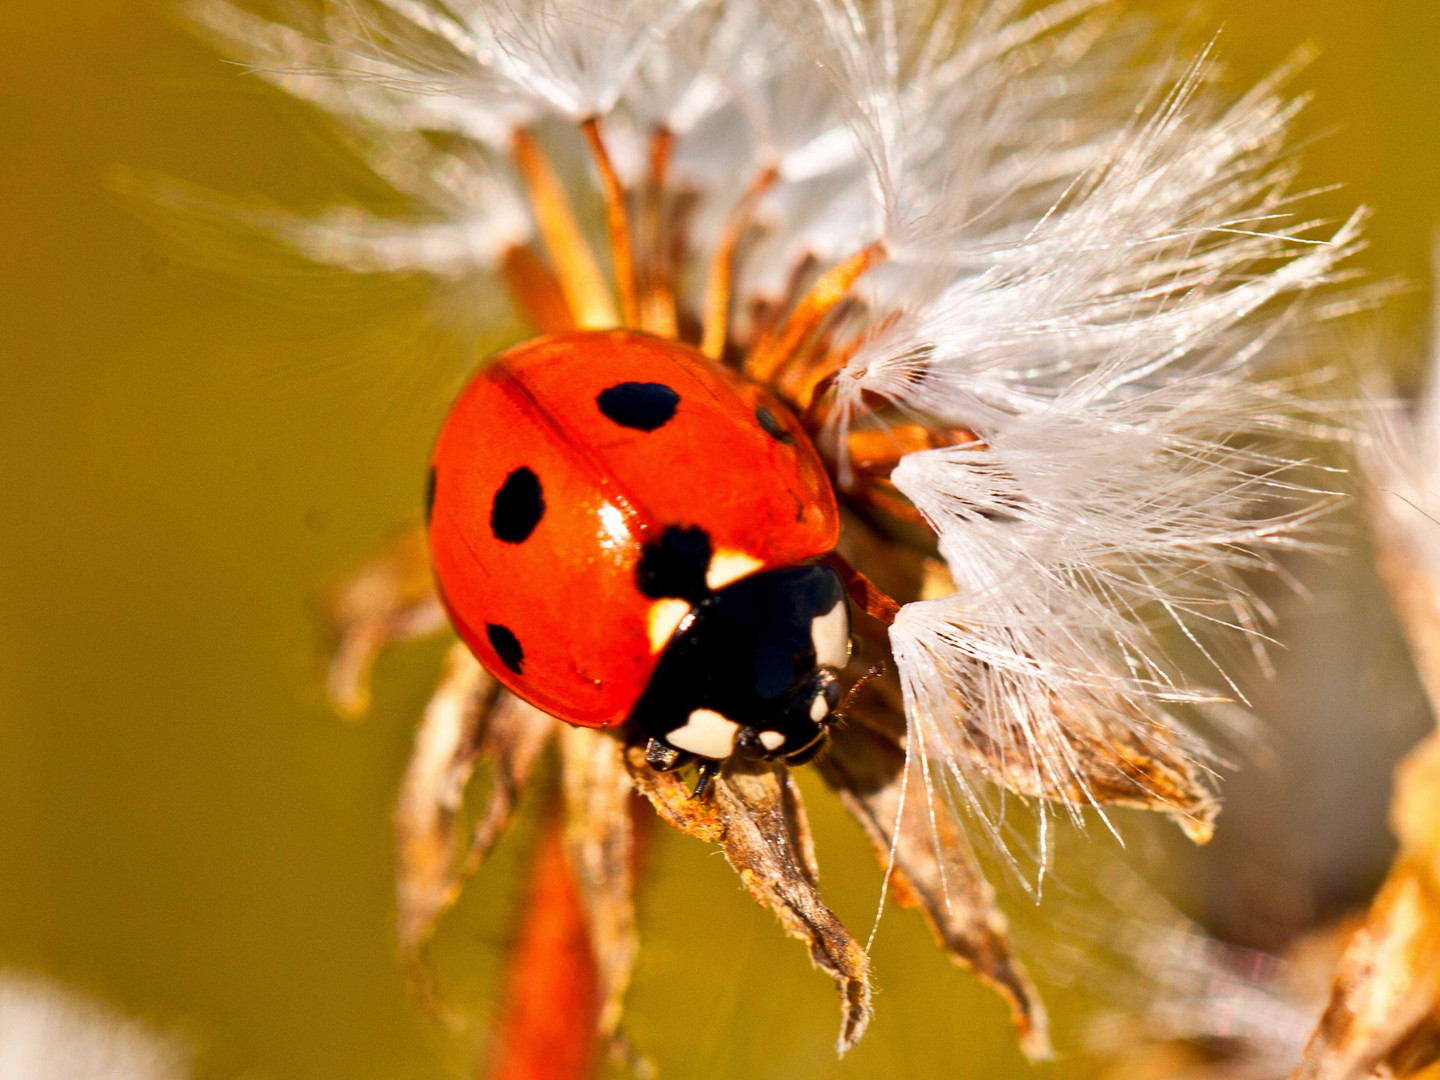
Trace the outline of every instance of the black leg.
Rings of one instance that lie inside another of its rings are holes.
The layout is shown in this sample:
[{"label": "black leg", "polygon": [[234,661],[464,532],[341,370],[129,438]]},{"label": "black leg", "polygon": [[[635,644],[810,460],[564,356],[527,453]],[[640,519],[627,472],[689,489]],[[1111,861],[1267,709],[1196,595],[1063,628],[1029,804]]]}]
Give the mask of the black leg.
[{"label": "black leg", "polygon": [[692,793],[692,798],[698,799],[703,798],[709,787],[712,778],[719,772],[721,762],[711,759],[701,758],[698,763],[698,777],[696,785]]}]

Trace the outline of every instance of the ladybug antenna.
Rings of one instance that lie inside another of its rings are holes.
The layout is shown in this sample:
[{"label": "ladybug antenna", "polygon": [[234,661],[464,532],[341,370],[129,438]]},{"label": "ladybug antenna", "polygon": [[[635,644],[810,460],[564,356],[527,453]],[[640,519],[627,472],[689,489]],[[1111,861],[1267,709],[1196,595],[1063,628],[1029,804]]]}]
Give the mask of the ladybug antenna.
[{"label": "ladybug antenna", "polygon": [[883,660],[871,666],[851,685],[840,705],[836,710],[836,714],[841,717],[848,717],[848,711],[853,700],[865,686],[884,675],[888,669]]},{"label": "ladybug antenna", "polygon": [[591,116],[582,121],[580,126],[590,148],[600,179],[606,205],[610,249],[620,301],[623,324],[632,327],[641,326],[634,257],[625,192],[604,142],[599,117]]}]

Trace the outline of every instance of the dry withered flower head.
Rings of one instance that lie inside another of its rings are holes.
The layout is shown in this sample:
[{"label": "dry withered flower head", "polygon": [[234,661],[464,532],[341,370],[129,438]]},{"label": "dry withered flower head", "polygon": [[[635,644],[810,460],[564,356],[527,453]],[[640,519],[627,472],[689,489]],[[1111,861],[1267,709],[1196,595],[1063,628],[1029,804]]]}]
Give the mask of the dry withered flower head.
[{"label": "dry withered flower head", "polygon": [[[1358,220],[1326,232],[1289,215],[1288,125],[1297,108],[1276,78],[1225,105],[1205,90],[1212,60],[1161,72],[1136,62],[1145,37],[1108,3],[676,0],[350,0],[272,22],[222,0],[194,0],[197,23],[268,81],[330,113],[352,149],[417,209],[411,220],[345,207],[311,219],[258,210],[247,217],[313,259],[360,273],[414,272],[502,288],[537,331],[625,326],[691,344],[787,402],[820,448],[845,514],[839,553],[854,568],[858,649],[845,677],[852,685],[883,664],[885,674],[856,690],[819,770],[872,840],[898,900],[923,912],[942,947],[1005,996],[1027,1053],[1048,1053],[1047,1021],[965,832],[1002,840],[1006,797],[1037,807],[1043,868],[1051,812],[1134,806],[1167,814],[1203,843],[1217,813],[1208,750],[1187,723],[1226,687],[1215,632],[1257,636],[1265,612],[1240,579],[1296,539],[1320,501],[1276,443],[1294,406],[1284,388],[1253,376],[1278,323],[1266,312],[1324,282],[1356,244]],[[842,997],[841,1052],[861,1037],[871,1012],[867,952],[821,901],[806,816],[793,780],[778,766],[730,766],[703,800],[672,774],[652,772],[620,733],[567,728],[500,689],[458,645],[421,725],[398,811],[400,940],[411,960],[504,825],[547,742],[560,745],[563,847],[592,943],[600,1031],[615,1034],[635,952],[633,791],[676,828],[721,848],[749,891],[834,979]],[[340,591],[331,690],[343,708],[363,708],[366,665],[384,643],[442,627],[420,537],[406,534]],[[466,851],[460,835],[463,788],[482,759],[494,777]]]}]

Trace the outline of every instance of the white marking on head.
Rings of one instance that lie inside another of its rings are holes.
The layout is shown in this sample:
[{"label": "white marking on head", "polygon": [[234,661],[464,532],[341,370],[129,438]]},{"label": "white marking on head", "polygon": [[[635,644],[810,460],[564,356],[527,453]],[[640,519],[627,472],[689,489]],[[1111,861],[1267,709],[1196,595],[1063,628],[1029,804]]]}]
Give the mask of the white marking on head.
[{"label": "white marking on head", "polygon": [[667,645],[677,628],[690,612],[690,605],[684,600],[673,598],[659,599],[651,606],[648,618],[648,633],[651,652],[658,653]]},{"label": "white marking on head", "polygon": [[714,759],[726,759],[733,751],[735,737],[740,725],[710,709],[696,709],[691,712],[685,725],[668,733],[665,738],[673,747],[704,757]]},{"label": "white marking on head", "polygon": [[717,590],[760,569],[764,565],[762,561],[742,552],[721,549],[713,555],[706,574],[706,584],[712,590]]},{"label": "white marking on head", "polygon": [[848,663],[850,652],[848,612],[846,605],[842,599],[831,611],[812,620],[811,636],[819,666],[841,669]]},{"label": "white marking on head", "polygon": [[772,731],[768,730],[759,732],[759,740],[767,751],[774,751],[781,747],[785,742],[786,738],[784,734],[778,731]]},{"label": "white marking on head", "polygon": [[813,701],[809,711],[809,715],[814,722],[818,724],[826,717],[829,712],[829,705],[824,694],[822,693],[817,695]]}]

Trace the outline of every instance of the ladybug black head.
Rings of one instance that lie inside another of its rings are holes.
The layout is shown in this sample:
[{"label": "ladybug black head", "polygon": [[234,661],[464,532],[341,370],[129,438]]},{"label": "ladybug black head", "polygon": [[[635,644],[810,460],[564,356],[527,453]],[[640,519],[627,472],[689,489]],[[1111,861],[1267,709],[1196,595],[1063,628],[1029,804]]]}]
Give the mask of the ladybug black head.
[{"label": "ladybug black head", "polygon": [[821,751],[840,695],[837,673],[849,659],[849,626],[844,589],[839,576],[828,567],[807,566],[756,573],[705,597],[681,624],[665,649],[630,718],[640,734],[678,752],[716,761],[736,753],[747,758],[801,763]]}]

